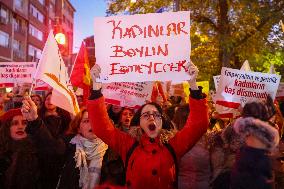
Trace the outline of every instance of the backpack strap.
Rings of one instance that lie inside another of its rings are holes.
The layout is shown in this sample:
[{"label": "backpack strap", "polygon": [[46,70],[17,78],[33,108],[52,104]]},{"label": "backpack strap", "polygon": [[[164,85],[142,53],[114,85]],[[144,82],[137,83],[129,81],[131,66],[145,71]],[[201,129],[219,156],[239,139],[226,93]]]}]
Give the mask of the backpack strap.
[{"label": "backpack strap", "polygon": [[177,189],[178,187],[178,179],[179,167],[177,157],[175,152],[172,146],[168,143],[164,143],[164,144],[172,156],[173,160],[174,160],[175,168],[176,180],[175,178],[174,187]]},{"label": "backpack strap", "polygon": [[139,144],[140,143],[136,140],[128,151],[126,155],[125,166],[125,174],[127,171],[128,163],[131,156],[134,151]]}]

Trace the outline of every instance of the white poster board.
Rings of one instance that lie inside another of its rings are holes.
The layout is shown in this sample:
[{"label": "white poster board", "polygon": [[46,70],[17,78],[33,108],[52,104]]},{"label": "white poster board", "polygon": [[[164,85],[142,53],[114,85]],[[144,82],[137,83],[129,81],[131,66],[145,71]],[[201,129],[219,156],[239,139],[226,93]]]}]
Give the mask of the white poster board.
[{"label": "white poster board", "polygon": [[158,80],[163,81],[175,80],[179,81],[188,80],[189,76],[187,72],[186,64],[190,61],[190,11],[181,11],[179,12],[157,13],[133,15],[127,16],[99,17],[95,18],[95,26],[94,33],[95,39],[96,63],[100,65],[101,69],[100,81],[104,83],[117,82],[131,82],[154,81]]},{"label": "white poster board", "polygon": [[36,70],[36,63],[34,62],[0,62],[0,83],[12,83],[16,84],[21,83],[32,83],[32,77]]},{"label": "white poster board", "polygon": [[134,83],[126,82],[122,82],[120,83],[116,82],[114,83],[104,84],[103,87],[102,92],[106,100],[104,101],[107,103],[117,105],[124,107],[128,107],[137,108],[146,103],[146,100],[150,100],[152,92],[153,84],[152,82],[138,82]]},{"label": "white poster board", "polygon": [[213,76],[214,84],[216,92],[217,91],[220,80],[220,77],[222,76],[218,75],[217,76]]},{"label": "white poster board", "polygon": [[221,76],[219,85],[217,90],[216,99],[216,103],[224,106],[234,108],[238,108],[240,104],[243,106],[246,102],[258,99],[265,99],[269,94],[274,100],[276,95],[281,76],[280,75],[263,73],[255,72],[248,72],[240,70],[232,69],[223,67],[221,72]]}]

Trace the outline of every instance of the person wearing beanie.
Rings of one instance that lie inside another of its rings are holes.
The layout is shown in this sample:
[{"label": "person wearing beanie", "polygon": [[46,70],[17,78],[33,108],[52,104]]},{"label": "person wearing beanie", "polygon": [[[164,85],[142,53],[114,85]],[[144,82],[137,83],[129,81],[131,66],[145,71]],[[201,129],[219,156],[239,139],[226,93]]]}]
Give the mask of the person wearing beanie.
[{"label": "person wearing beanie", "polygon": [[231,179],[230,188],[233,189],[249,188],[268,189],[273,188],[273,172],[269,154],[279,143],[279,133],[275,125],[271,123],[271,121],[276,112],[273,102],[270,96],[264,101],[256,101],[245,104],[245,105],[242,111],[242,116],[235,121],[233,125],[234,130],[240,137],[244,139],[245,143],[237,154],[235,163],[231,173]]},{"label": "person wearing beanie", "polygon": [[3,115],[0,118],[2,125],[0,131],[0,189],[35,189],[39,188],[39,168],[38,164],[37,151],[35,147],[32,139],[27,134],[25,130],[27,125],[27,120],[23,116],[20,109],[11,109]]}]

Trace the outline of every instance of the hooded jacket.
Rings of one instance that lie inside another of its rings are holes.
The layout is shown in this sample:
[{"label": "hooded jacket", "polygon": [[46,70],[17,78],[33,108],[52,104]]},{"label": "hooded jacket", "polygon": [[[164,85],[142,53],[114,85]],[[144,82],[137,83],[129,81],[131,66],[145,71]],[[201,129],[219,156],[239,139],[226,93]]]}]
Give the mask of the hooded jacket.
[{"label": "hooded jacket", "polygon": [[[160,189],[175,188],[175,180],[176,176],[174,162],[172,156],[167,148],[158,141],[160,141],[159,137],[152,139],[145,134],[141,138],[139,145],[132,154],[128,162],[126,174],[126,184],[127,188],[144,189]],[[127,153],[136,140],[128,134],[116,129],[109,119],[104,102],[104,97],[101,97],[94,100],[88,100],[87,107],[91,123],[94,133],[114,150],[119,153],[125,163]],[[178,159],[180,159],[187,151],[191,149],[194,145],[206,131],[208,126],[208,113],[205,99],[198,99],[190,98],[190,106],[191,110],[187,121],[185,127],[172,138],[168,142],[174,150]]]}]

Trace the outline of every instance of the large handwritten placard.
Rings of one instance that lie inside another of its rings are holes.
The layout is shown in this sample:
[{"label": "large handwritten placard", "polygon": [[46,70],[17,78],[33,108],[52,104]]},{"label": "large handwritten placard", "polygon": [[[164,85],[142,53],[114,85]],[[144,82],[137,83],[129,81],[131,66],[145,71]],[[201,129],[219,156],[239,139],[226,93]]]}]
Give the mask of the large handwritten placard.
[{"label": "large handwritten placard", "polygon": [[151,97],[152,90],[153,86],[153,82],[138,82],[134,83],[128,82],[113,82],[115,83],[104,84],[103,87],[102,91],[106,100],[105,101],[110,104],[118,105],[124,107],[124,106],[129,107],[137,108],[145,103],[147,99],[148,101]]},{"label": "large handwritten placard", "polygon": [[165,81],[174,80],[181,81],[189,79],[186,66],[189,61],[190,53],[190,12],[181,12],[171,13],[162,13],[138,15],[95,18],[95,30],[94,35],[95,39],[96,63],[100,65],[102,71],[100,81],[105,83],[116,82],[131,82],[154,81],[158,80]]},{"label": "large handwritten placard", "polygon": [[0,62],[0,83],[32,83],[32,77],[36,69],[36,63],[34,62]]},{"label": "large handwritten placard", "polygon": [[265,99],[269,95],[274,99],[277,91],[281,76],[275,74],[271,74],[255,72],[248,72],[240,70],[232,69],[223,67],[221,72],[221,76],[219,85],[217,90],[216,99],[216,103],[224,106],[234,108],[238,108],[241,104],[243,106],[247,102],[252,100],[261,99]]}]

